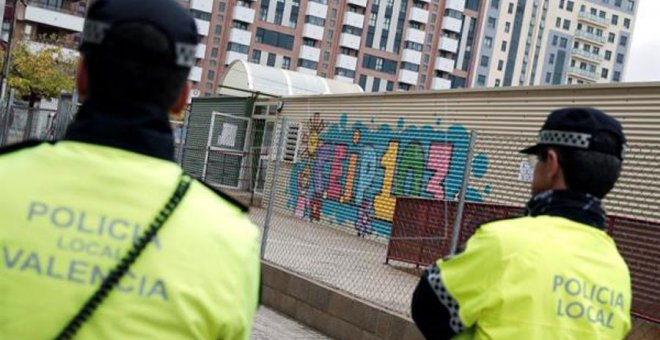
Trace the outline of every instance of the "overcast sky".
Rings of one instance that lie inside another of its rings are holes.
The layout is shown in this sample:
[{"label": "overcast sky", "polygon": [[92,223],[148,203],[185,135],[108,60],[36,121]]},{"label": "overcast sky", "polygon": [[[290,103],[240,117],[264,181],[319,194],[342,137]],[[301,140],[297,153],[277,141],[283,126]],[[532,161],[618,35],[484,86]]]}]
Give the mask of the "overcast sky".
[{"label": "overcast sky", "polygon": [[660,81],[660,20],[657,15],[660,14],[660,1],[656,0],[639,0],[640,6],[637,13],[637,21],[633,31],[632,44],[630,59],[627,63],[627,72],[624,73],[625,81]]}]

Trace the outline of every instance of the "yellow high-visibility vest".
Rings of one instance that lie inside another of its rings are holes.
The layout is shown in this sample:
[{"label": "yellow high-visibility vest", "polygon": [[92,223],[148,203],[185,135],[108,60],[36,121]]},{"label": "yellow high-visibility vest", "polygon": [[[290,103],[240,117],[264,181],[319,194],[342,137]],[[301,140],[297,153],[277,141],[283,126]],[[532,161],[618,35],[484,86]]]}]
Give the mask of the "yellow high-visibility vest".
[{"label": "yellow high-visibility vest", "polygon": [[614,242],[604,231],[560,217],[540,216],[497,221],[481,226],[469,241],[464,252],[451,259],[436,261],[444,287],[458,303],[457,314],[466,330],[455,337],[462,339],[623,339],[630,329],[631,286],[628,267],[618,252]]},{"label": "yellow high-visibility vest", "polygon": [[[103,279],[142,234],[173,193],[182,170],[174,163],[110,147],[74,142],[60,142],[54,145],[44,144],[0,156],[0,339],[50,339],[56,336],[94,292]],[[188,192],[171,217],[94,315],[81,328],[76,339],[248,339],[257,305],[260,269],[258,231],[241,209],[197,182],[193,182]]]}]

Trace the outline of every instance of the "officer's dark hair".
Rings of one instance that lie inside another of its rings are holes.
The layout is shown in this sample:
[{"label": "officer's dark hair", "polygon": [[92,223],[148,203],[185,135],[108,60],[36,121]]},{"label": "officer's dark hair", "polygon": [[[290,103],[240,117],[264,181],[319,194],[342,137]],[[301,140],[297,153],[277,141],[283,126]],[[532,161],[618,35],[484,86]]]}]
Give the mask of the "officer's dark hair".
[{"label": "officer's dark hair", "polygon": [[[613,155],[587,150],[552,146],[544,148],[539,152],[539,158],[542,162],[547,160],[549,150],[555,150],[558,156],[558,161],[561,166],[566,184],[569,190],[583,193],[587,193],[602,199],[611,191],[620,175],[622,167],[622,161]],[[592,140],[602,145],[616,149],[619,144],[618,137],[608,131],[603,131],[593,135]]]},{"label": "officer's dark hair", "polygon": [[176,102],[189,74],[189,69],[174,65],[171,46],[166,36],[153,26],[145,23],[126,23],[116,25],[105,38],[102,46],[96,46],[82,51],[86,61],[88,76],[89,96],[98,99],[112,103],[131,103],[155,105],[162,109],[169,110]]}]

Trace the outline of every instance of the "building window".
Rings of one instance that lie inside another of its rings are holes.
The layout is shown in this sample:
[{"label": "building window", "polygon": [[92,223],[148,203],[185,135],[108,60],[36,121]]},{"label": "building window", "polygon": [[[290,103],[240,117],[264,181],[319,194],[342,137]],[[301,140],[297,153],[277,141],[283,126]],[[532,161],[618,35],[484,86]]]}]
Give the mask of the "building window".
[{"label": "building window", "polygon": [[214,58],[218,56],[218,50],[219,52],[218,48],[212,48],[211,53],[211,57],[215,57]]},{"label": "building window", "polygon": [[623,64],[624,62],[624,54],[618,53],[617,55],[616,62],[620,64]]},{"label": "building window", "polygon": [[510,22],[506,22],[505,25],[505,33],[509,33],[510,31],[511,24]]},{"label": "building window", "polygon": [[421,52],[423,48],[423,45],[410,41],[406,41],[404,45],[404,49],[410,49],[415,51],[419,51]]},{"label": "building window", "polygon": [[226,3],[222,1],[219,4],[219,10],[220,12],[224,12],[226,7]]},{"label": "building window", "polygon": [[500,79],[496,79],[495,82],[495,87],[499,87],[501,83],[501,80]]},{"label": "building window", "polygon": [[561,28],[562,19],[561,18],[557,18],[556,21],[556,28]]},{"label": "building window", "polygon": [[619,71],[614,71],[613,74],[612,80],[616,82],[620,82],[621,74]]},{"label": "building window", "polygon": [[485,56],[481,56],[480,65],[480,66],[484,67],[488,67],[489,61],[489,57],[484,55]]},{"label": "building window", "polygon": [[305,23],[313,24],[314,25],[324,27],[325,25],[325,19],[318,17],[310,15],[306,15],[308,16],[305,16]]},{"label": "building window", "polygon": [[298,59],[298,66],[300,67],[304,67],[304,68],[316,70],[318,67],[318,63],[310,60],[304,59],[300,58],[302,59]]},{"label": "building window", "polygon": [[213,38],[213,44],[215,45],[219,45],[221,41],[220,37],[217,36]]},{"label": "building window", "polygon": [[610,61],[612,56],[612,52],[608,50],[605,51],[605,57],[604,55],[605,60]]},{"label": "building window", "polygon": [[413,63],[405,62],[401,62],[400,67],[402,69],[408,70],[416,72],[419,72],[419,65]]},{"label": "building window", "polygon": [[624,26],[626,29],[630,29],[631,20],[627,18],[625,18],[624,21]]},{"label": "building window", "polygon": [[260,63],[261,57],[261,51],[256,49],[252,51],[251,60],[251,62],[256,63]]},{"label": "building window", "polygon": [[609,70],[606,68],[602,68],[601,73],[601,78],[605,79],[609,78],[608,77]]},{"label": "building window", "polygon": [[625,47],[627,44],[628,38],[629,37],[621,35],[623,36],[620,37],[620,41],[619,45]]},{"label": "building window", "polygon": [[[249,50],[249,46],[237,43],[230,42],[227,49],[230,51],[241,53],[247,55]],[[216,57],[214,56],[213,55],[213,49],[212,51],[212,57]]]},{"label": "building window", "polygon": [[329,51],[325,51],[324,54],[323,62],[324,61],[328,61],[330,58],[330,53]]},{"label": "building window", "polygon": [[477,80],[477,85],[480,86],[485,86],[486,80],[486,76],[484,75],[478,75]]},{"label": "building window", "polygon": [[499,9],[500,1],[501,0],[492,0],[491,3],[491,7],[495,9]]},{"label": "building window", "polygon": [[549,64],[552,64],[550,65],[554,64],[555,59],[555,55],[553,52],[551,55],[550,53],[549,60]]},{"label": "building window", "polygon": [[365,75],[360,75],[359,79],[359,83],[358,83],[360,87],[364,90],[366,87],[367,76]]},{"label": "building window", "polygon": [[293,46],[294,36],[274,31],[267,30],[262,28],[258,28],[256,34],[256,42],[272,46],[289,50],[292,50]]},{"label": "building window", "polygon": [[545,83],[551,83],[552,74],[551,72],[547,72],[546,75],[545,79]]},{"label": "building window", "polygon": [[380,78],[374,78],[372,85],[372,92],[379,92],[380,88]]},{"label": "building window", "polygon": [[503,66],[504,62],[503,60],[499,60],[498,63],[497,69],[498,71],[502,71],[503,70]]},{"label": "building window", "polygon": [[504,52],[506,52],[507,48],[507,41],[502,41],[501,47],[501,51]]},{"label": "building window", "polygon": [[284,69],[290,69],[291,58],[285,56],[284,58],[283,56],[283,60],[282,67]]},{"label": "building window", "polygon": [[508,14],[512,14],[514,9],[514,5],[511,1],[508,6]]},{"label": "building window", "polygon": [[488,20],[488,27],[492,29],[495,29],[496,27],[496,18],[492,17],[489,17]]},{"label": "building window", "polygon": [[559,4],[559,8],[562,9],[564,8],[565,0],[560,0]]},{"label": "building window", "polygon": [[209,13],[196,10],[192,9],[194,10],[190,10],[191,15],[195,18],[202,20],[209,21],[211,21],[212,17],[213,16]]},{"label": "building window", "polygon": [[562,38],[564,37],[560,38],[560,47],[563,48],[567,48],[568,42],[567,38]]},{"label": "building window", "polygon": [[574,1],[568,1],[566,6],[566,10],[570,12],[573,12],[574,6]]},{"label": "building window", "polygon": [[608,40],[608,42],[613,43],[615,42],[616,35],[613,33],[609,33]]},{"label": "building window", "polygon": [[267,66],[271,66],[271,67],[275,66],[276,58],[276,54],[272,53],[268,53],[267,62]]},{"label": "building window", "polygon": [[568,30],[570,30],[571,22],[570,20],[565,19],[563,23],[563,29]]},{"label": "building window", "polygon": [[557,46],[559,37],[555,35],[554,37],[553,35],[552,46]]},{"label": "building window", "polygon": [[389,91],[393,91],[394,83],[395,82],[389,81],[388,80],[386,90]]},{"label": "building window", "polygon": [[611,24],[614,25],[618,25],[618,17],[619,19],[618,15],[614,15],[614,13],[611,18]]},{"label": "building window", "polygon": [[484,45],[489,48],[492,48],[492,44],[493,40],[491,37],[486,36],[484,40]]},{"label": "building window", "polygon": [[616,7],[622,7],[622,0],[614,0],[614,3]]}]

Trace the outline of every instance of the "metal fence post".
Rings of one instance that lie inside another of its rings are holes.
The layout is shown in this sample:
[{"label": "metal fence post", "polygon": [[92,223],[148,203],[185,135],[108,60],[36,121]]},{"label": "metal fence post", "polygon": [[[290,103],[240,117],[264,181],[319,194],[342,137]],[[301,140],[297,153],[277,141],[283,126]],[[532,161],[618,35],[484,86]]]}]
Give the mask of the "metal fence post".
[{"label": "metal fence post", "polygon": [[287,124],[287,118],[282,118],[277,148],[275,163],[268,200],[268,205],[267,212],[264,223],[261,245],[260,258],[264,259],[268,236],[274,205],[273,198],[274,200],[274,192],[276,187],[282,155],[284,147]]},{"label": "metal fence post", "polygon": [[472,163],[477,136],[477,132],[473,131],[470,134],[469,146],[468,150],[461,191],[459,193],[459,199],[455,219],[451,244],[450,255],[456,255],[461,227],[462,217],[464,209],[466,193],[468,189],[470,174],[472,170]]}]

